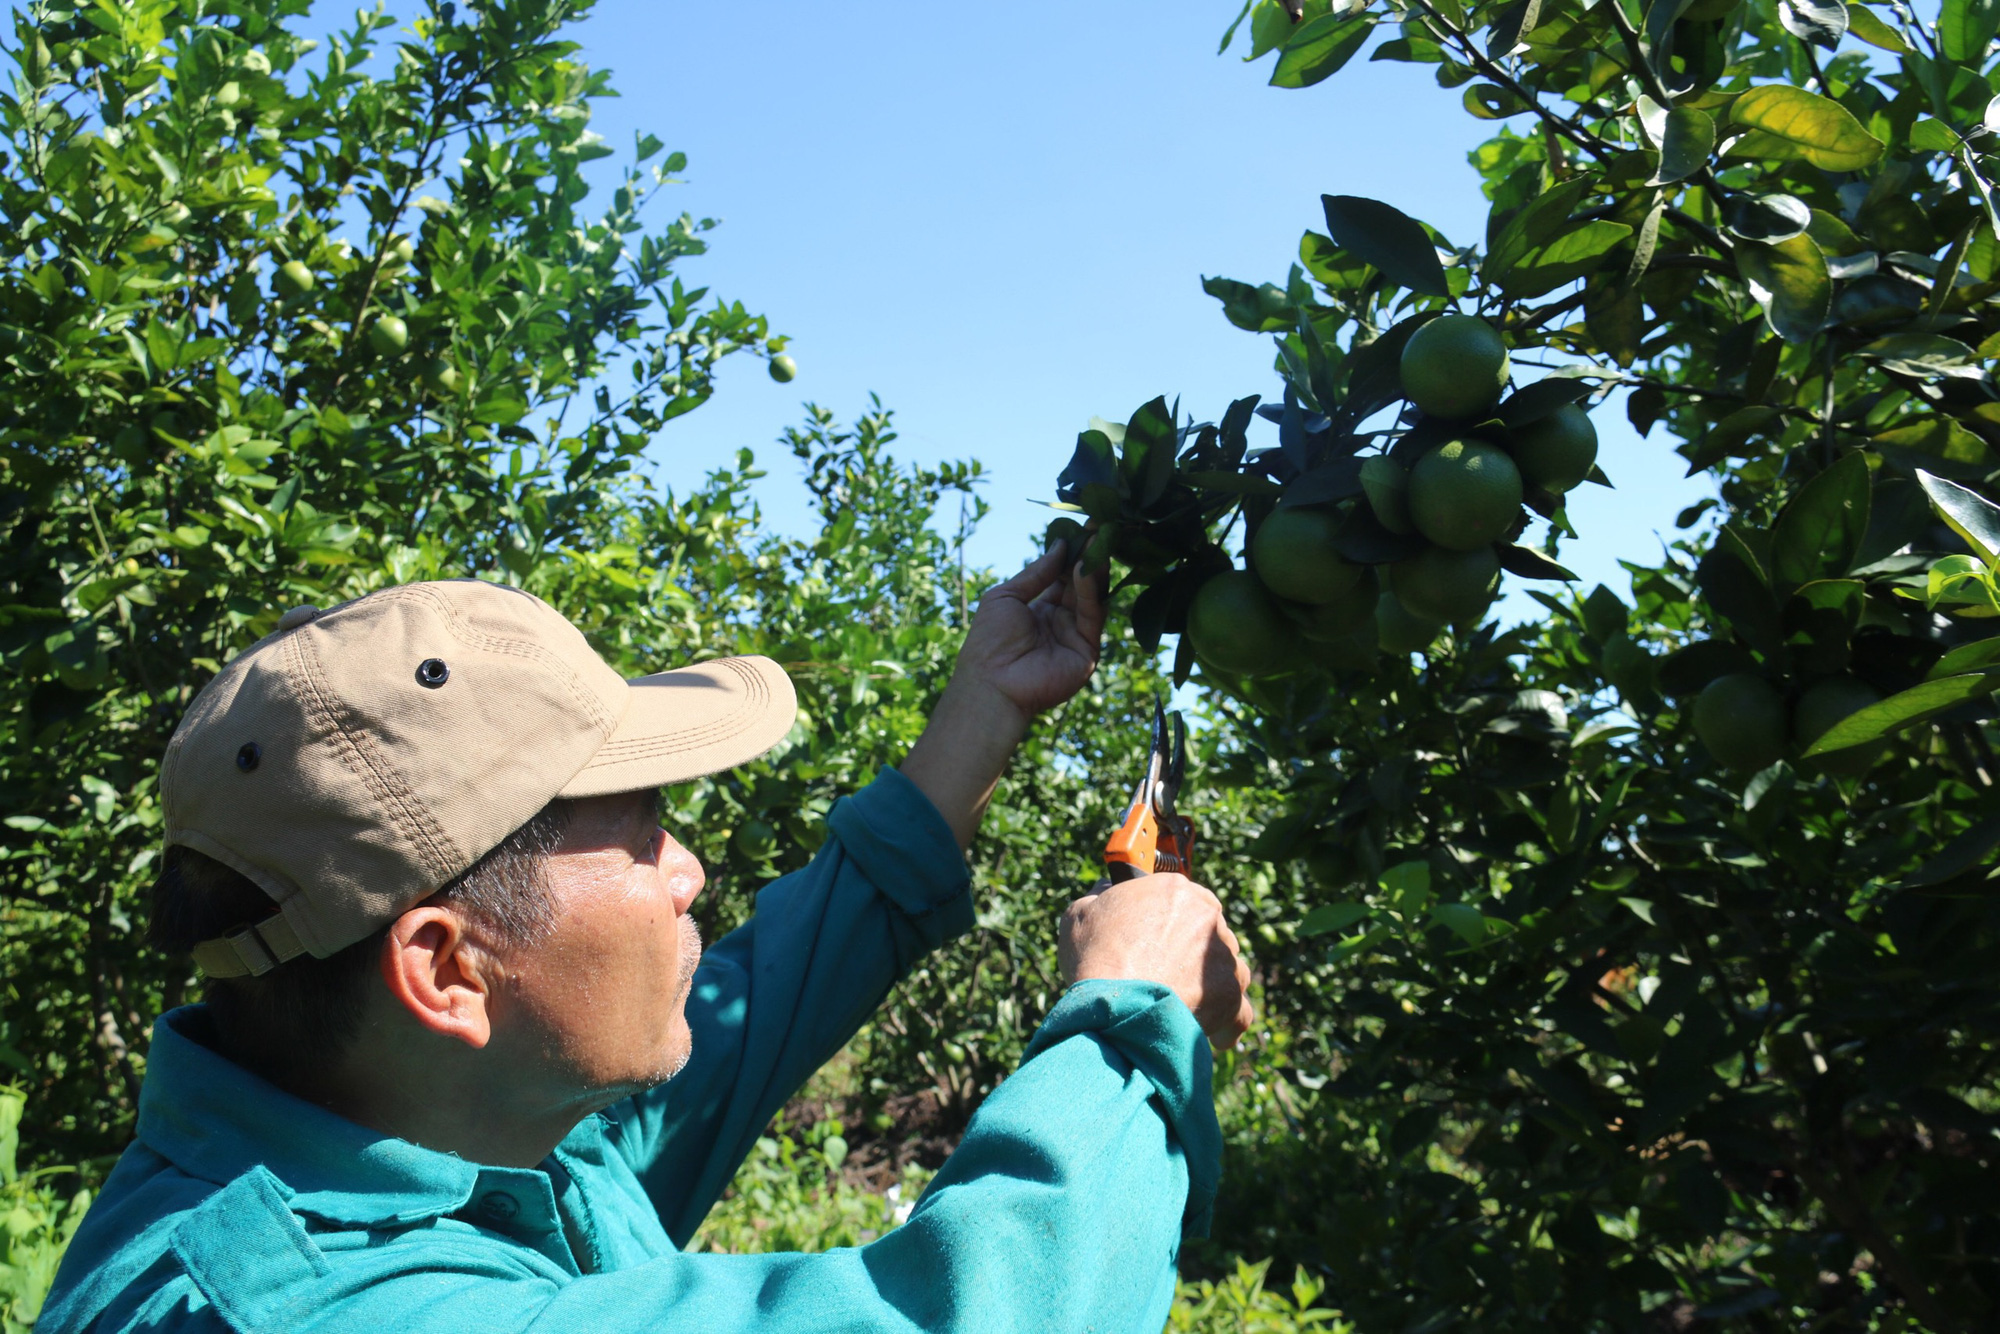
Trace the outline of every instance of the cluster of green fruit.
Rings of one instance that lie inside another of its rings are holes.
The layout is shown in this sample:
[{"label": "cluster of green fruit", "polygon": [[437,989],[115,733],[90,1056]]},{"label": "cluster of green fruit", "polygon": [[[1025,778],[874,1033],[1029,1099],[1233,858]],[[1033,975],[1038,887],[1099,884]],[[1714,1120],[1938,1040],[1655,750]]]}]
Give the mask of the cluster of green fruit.
[{"label": "cluster of green fruit", "polygon": [[[1789,708],[1778,688],[1760,675],[1736,671],[1713,679],[1696,695],[1691,712],[1696,737],[1720,766],[1741,773],[1755,773],[1808,747],[1831,727],[1863,708],[1881,701],[1884,695],[1858,678],[1844,674],[1823,678],[1802,690]],[[1810,764],[1835,777],[1859,777],[1886,751],[1886,743],[1879,742],[1836,751],[1815,758]]]},{"label": "cluster of green fruit", "polygon": [[[1493,416],[1511,374],[1507,346],[1491,325],[1474,316],[1447,313],[1421,326],[1407,340],[1399,365],[1403,394],[1421,413],[1436,443],[1406,465],[1392,453],[1373,456],[1360,465],[1361,495],[1330,504],[1277,505],[1255,528],[1248,546],[1249,568],[1219,572],[1196,590],[1186,626],[1197,656],[1213,667],[1244,676],[1271,675],[1313,664],[1336,670],[1366,669],[1383,650],[1401,656],[1427,648],[1449,624],[1477,622],[1497,594],[1502,570],[1497,545],[1519,534],[1525,497],[1539,491],[1552,501],[1590,476],[1597,450],[1596,432],[1585,410],[1571,402],[1512,430]],[[1372,565],[1347,560],[1340,552],[1346,511],[1363,503],[1389,534],[1423,539],[1414,551],[1391,563]]]},{"label": "cluster of green fruit", "polygon": [[[380,356],[387,358],[401,357],[409,348],[411,336],[407,322],[395,314],[382,313],[368,322],[364,335],[368,347]],[[273,280],[273,290],[285,303],[297,303],[311,294],[317,286],[317,274],[304,260],[290,259],[279,265]],[[421,373],[425,385],[445,397],[456,396],[465,383],[462,374],[447,358],[433,357],[426,360]],[[396,237],[383,257],[385,266],[413,264],[417,252],[409,237]],[[798,373],[795,360],[790,355],[774,354],[766,367],[772,379],[780,383],[790,383]],[[782,346],[783,339],[773,341],[773,347]]]},{"label": "cluster of green fruit", "polygon": [[[366,344],[377,355],[386,358],[400,357],[410,348],[411,334],[408,324],[402,317],[389,313],[382,313],[369,320],[363,333]],[[317,288],[318,280],[313,269],[303,260],[291,259],[278,266],[273,282],[274,291],[286,303],[296,303],[309,296]],[[432,391],[447,397],[456,396],[464,384],[463,374],[449,360],[442,357],[426,358],[421,371],[422,380]],[[381,258],[385,271],[412,264],[417,256],[414,242],[407,236],[395,237]]]}]

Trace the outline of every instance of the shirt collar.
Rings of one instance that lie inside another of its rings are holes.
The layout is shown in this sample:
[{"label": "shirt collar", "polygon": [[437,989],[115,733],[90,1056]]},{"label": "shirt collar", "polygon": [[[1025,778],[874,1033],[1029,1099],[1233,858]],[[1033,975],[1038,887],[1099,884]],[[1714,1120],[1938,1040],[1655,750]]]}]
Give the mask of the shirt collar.
[{"label": "shirt collar", "polygon": [[[538,1170],[486,1167],[377,1132],[285,1092],[220,1055],[201,1040],[210,1028],[205,1005],[169,1011],[155,1024],[135,1130],[138,1139],[188,1175],[222,1185],[262,1165],[292,1193],[291,1209],[338,1225],[376,1227],[405,1225],[459,1212],[478,1200],[470,1216],[485,1226],[516,1233],[560,1232],[549,1176]],[[588,1118],[581,1133],[594,1138],[597,1129]]]}]

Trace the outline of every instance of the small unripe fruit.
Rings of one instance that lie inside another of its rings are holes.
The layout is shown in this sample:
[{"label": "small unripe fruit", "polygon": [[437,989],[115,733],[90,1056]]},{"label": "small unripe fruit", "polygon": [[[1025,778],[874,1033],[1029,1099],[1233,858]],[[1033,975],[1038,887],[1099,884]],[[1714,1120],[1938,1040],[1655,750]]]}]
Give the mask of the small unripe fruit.
[{"label": "small unripe fruit", "polygon": [[1381,649],[1402,656],[1427,649],[1443,631],[1442,623],[1420,617],[1409,611],[1393,592],[1384,591],[1379,598],[1376,614],[1378,638]]},{"label": "small unripe fruit", "polygon": [[389,255],[401,263],[408,264],[414,260],[416,251],[413,241],[408,236],[399,236],[389,248]]},{"label": "small unripe fruit", "polygon": [[1398,535],[1407,535],[1415,531],[1410,517],[1408,499],[1409,472],[1401,463],[1385,455],[1368,458],[1361,466],[1360,478],[1368,504],[1377,521],[1387,530]]},{"label": "small unripe fruit", "polygon": [[1253,574],[1240,570],[1228,570],[1210,577],[1198,590],[1189,609],[1187,632],[1200,659],[1226,672],[1249,676],[1269,675],[1292,667],[1297,634],[1273,597]]},{"label": "small unripe fruit", "polygon": [[315,284],[315,277],[311,269],[302,261],[294,259],[281,265],[277,272],[275,284],[280,295],[286,298],[295,298],[310,292]]},{"label": "small unripe fruit", "polygon": [[422,379],[426,386],[443,395],[456,395],[462,384],[462,376],[459,370],[448,361],[432,360],[426,364],[422,372]]},{"label": "small unripe fruit", "polygon": [[788,355],[781,354],[770,359],[768,367],[769,373],[773,380],[780,383],[789,383],[796,377],[797,368],[794,359]]},{"label": "small unripe fruit", "polygon": [[1501,567],[1491,545],[1462,553],[1433,546],[1393,566],[1392,585],[1396,596],[1410,612],[1422,618],[1446,623],[1473,622],[1482,616],[1498,591]]},{"label": "small unripe fruit", "polygon": [[1568,492],[1586,479],[1595,465],[1598,443],[1596,430],[1586,410],[1575,404],[1566,404],[1547,416],[1514,431],[1512,455],[1526,484],[1557,494]]},{"label": "small unripe fruit", "polygon": [[408,345],[408,330],[404,320],[392,315],[383,315],[370,326],[367,336],[370,346],[378,353],[385,356],[391,356],[401,353]]},{"label": "small unripe fruit", "polygon": [[1411,470],[1409,493],[1410,514],[1417,529],[1432,543],[1455,551],[1468,551],[1487,546],[1504,536],[1519,516],[1524,491],[1521,476],[1514,462],[1500,449],[1475,441],[1452,440],[1422,457]]},{"label": "small unripe fruit", "polygon": [[1505,343],[1491,325],[1473,315],[1447,314],[1430,321],[1411,334],[1400,357],[1401,382],[1406,395],[1425,415],[1452,420],[1474,419],[1485,415],[1497,403],[1509,376],[1509,357]]},{"label": "small unripe fruit", "polygon": [[1756,772],[1768,767],[1784,755],[1786,713],[1777,691],[1764,678],[1746,673],[1731,673],[1712,680],[1696,697],[1692,711],[1693,726],[1698,739],[1720,766],[1738,772]]},{"label": "small unripe fruit", "polygon": [[1275,510],[1264,520],[1251,544],[1251,560],[1258,576],[1271,591],[1293,601],[1315,605],[1334,602],[1354,590],[1363,578],[1364,568],[1341,558],[1337,549],[1338,523],[1333,515],[1323,510],[1293,507]]}]

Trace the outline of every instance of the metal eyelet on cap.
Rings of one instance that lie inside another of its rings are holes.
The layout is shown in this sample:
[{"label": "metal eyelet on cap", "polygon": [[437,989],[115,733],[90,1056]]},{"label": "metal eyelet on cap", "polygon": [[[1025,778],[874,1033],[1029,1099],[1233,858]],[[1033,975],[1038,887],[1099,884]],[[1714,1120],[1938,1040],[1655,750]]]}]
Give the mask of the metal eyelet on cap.
[{"label": "metal eyelet on cap", "polygon": [[258,768],[261,757],[261,748],[256,742],[246,742],[239,749],[235,757],[236,768],[247,774]]},{"label": "metal eyelet on cap", "polygon": [[442,659],[432,658],[423,661],[417,668],[416,677],[419,684],[426,688],[435,689],[445,684],[449,678],[449,668]]}]

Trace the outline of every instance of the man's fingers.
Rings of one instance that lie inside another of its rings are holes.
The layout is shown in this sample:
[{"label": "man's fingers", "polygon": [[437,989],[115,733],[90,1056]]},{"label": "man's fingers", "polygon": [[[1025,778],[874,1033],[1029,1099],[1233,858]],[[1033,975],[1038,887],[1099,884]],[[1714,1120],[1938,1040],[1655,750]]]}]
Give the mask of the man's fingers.
[{"label": "man's fingers", "polygon": [[1031,562],[1015,576],[987,590],[980,600],[997,597],[1005,597],[1027,602],[1037,598],[1060,578],[1063,569],[1065,546],[1060,543]]}]

